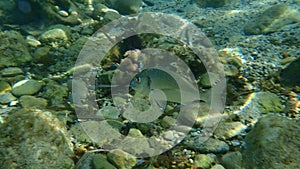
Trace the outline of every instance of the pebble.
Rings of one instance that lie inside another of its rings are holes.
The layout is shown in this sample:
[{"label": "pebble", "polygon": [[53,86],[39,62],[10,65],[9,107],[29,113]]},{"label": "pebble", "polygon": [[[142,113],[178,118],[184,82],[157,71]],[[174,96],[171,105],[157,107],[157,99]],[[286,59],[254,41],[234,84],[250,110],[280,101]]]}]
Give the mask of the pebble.
[{"label": "pebble", "polygon": [[174,135],[172,131],[166,131],[163,136],[166,140],[168,140],[172,141],[174,139]]},{"label": "pebble", "polygon": [[58,11],[58,14],[62,15],[60,16],[68,17],[69,16],[68,12],[65,11],[65,10],[62,10]]},{"label": "pebble", "polygon": [[41,42],[39,41],[34,37],[29,35],[29,36],[26,37],[26,41],[30,46],[37,47],[41,45]]},{"label": "pebble", "polygon": [[42,87],[42,83],[38,81],[34,80],[22,80],[18,82],[13,85],[12,89],[12,93],[16,96],[28,95],[32,95],[38,92]]}]

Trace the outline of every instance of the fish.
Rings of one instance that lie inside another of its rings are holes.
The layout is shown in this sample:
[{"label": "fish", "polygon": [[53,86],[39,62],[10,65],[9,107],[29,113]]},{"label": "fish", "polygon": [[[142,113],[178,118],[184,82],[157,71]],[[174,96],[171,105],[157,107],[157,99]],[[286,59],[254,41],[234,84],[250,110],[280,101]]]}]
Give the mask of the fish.
[{"label": "fish", "polygon": [[[198,88],[195,81],[191,81],[193,80],[185,77],[180,76],[179,74],[173,73],[170,71],[166,71],[159,69],[154,68],[150,68],[142,71],[135,76],[130,82],[130,88],[134,90],[136,94],[148,96],[154,91],[158,90],[164,93],[166,97],[167,101],[178,103],[182,104],[183,103],[191,102],[199,100],[199,93]],[[164,99],[161,94],[157,94],[155,99],[159,102],[161,98]]]}]

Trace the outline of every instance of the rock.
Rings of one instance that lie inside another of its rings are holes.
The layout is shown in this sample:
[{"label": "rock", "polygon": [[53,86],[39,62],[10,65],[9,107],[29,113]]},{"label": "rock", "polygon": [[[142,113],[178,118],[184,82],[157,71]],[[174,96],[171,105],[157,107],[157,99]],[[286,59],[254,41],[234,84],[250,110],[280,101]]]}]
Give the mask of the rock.
[{"label": "rock", "polygon": [[32,95],[38,92],[42,87],[42,83],[38,81],[34,80],[23,80],[21,81],[20,81],[14,84],[12,88],[12,93],[16,96],[28,95]]},{"label": "rock", "polygon": [[269,115],[264,117],[263,117],[258,121],[254,127],[245,138],[246,145],[244,150],[242,150],[244,168],[270,168],[274,169],[291,168],[299,168],[300,164],[299,157],[300,157],[300,153],[299,149],[300,145],[300,137],[299,133],[300,129],[300,123],[294,120],[287,119],[287,118],[274,115]]},{"label": "rock", "polygon": [[41,42],[36,39],[35,37],[29,35],[26,37],[26,41],[30,46],[35,47],[37,47],[41,45]]},{"label": "rock", "polygon": [[66,101],[65,100],[68,95],[68,90],[67,86],[65,86],[56,82],[52,80],[45,80],[47,84],[46,84],[45,88],[45,92],[42,95],[42,97],[46,98],[49,102],[49,106],[53,107],[54,108],[65,108]]},{"label": "rock", "polygon": [[128,133],[128,136],[137,138],[138,137],[143,137],[143,135],[141,131],[137,129],[133,128],[131,128]]},{"label": "rock", "polygon": [[34,96],[30,96],[26,95],[25,96],[21,96],[19,100],[21,105],[22,105],[23,108],[46,108],[47,104],[47,100],[42,98],[38,98]]},{"label": "rock", "polygon": [[[95,154],[92,161],[92,169],[115,169],[116,167],[112,165],[112,164],[107,161],[107,160],[103,155],[99,154]],[[84,169],[86,169],[85,167]]]},{"label": "rock", "polygon": [[211,169],[225,169],[222,165],[218,164],[214,165]]},{"label": "rock", "polygon": [[200,83],[201,87],[208,88],[212,87],[219,79],[219,75],[211,72],[208,72],[206,73],[200,77]]},{"label": "rock", "polygon": [[240,68],[241,68],[243,64],[241,59],[242,55],[240,51],[240,49],[236,48],[224,48],[226,49],[219,50],[219,57],[220,61],[224,66],[225,75],[227,76],[234,77],[238,76],[240,73]]},{"label": "rock", "polygon": [[170,128],[168,127],[172,126],[176,124],[176,119],[173,118],[168,116],[166,116],[162,119],[161,124],[164,128]]},{"label": "rock", "polygon": [[283,111],[284,109],[284,107],[280,101],[280,99],[276,94],[269,92],[257,92],[252,94],[248,97],[251,98],[251,102],[248,103],[238,114],[238,115],[242,122],[243,121],[254,122],[264,114],[271,113],[279,113]]},{"label": "rock", "polygon": [[235,2],[235,0],[197,0],[197,2],[200,6],[205,7],[213,7],[215,8],[224,6],[233,2]]},{"label": "rock", "polygon": [[107,159],[119,169],[130,169],[134,166],[136,165],[136,158],[133,156],[121,150],[117,149],[110,151],[107,155]]},{"label": "rock", "polygon": [[285,68],[280,72],[281,83],[282,83],[289,86],[299,86],[300,82],[300,73],[294,73],[296,72],[300,72],[300,58],[298,58],[298,59],[292,62]]},{"label": "rock", "polygon": [[245,34],[251,35],[252,34],[265,34],[277,31],[278,30],[286,25],[298,22],[300,22],[300,13],[295,9],[293,9],[285,4],[278,4],[276,5],[271,7],[267,9],[256,17],[253,21],[249,21],[246,25],[244,29]]},{"label": "rock", "polygon": [[214,161],[214,157],[213,159],[211,156],[203,154],[198,154],[197,156],[196,154],[194,161],[194,165],[196,165],[198,167],[205,169],[209,169],[212,165]]},{"label": "rock", "polygon": [[0,103],[2,104],[6,104],[12,101],[16,100],[16,96],[15,98],[10,92],[6,92],[8,93],[0,94]]},{"label": "rock", "polygon": [[25,65],[27,62],[31,61],[32,58],[28,50],[25,39],[23,37],[19,32],[13,31],[6,31],[4,32],[0,32],[0,42],[1,46],[0,51],[0,55],[1,59],[0,64],[0,68],[4,67]]},{"label": "rock", "polygon": [[108,162],[106,157],[103,155],[101,154],[89,153],[90,152],[86,153],[81,157],[77,163],[75,168],[78,169],[115,169],[116,167],[112,165],[112,164]]},{"label": "rock", "polygon": [[230,169],[242,169],[242,155],[241,153],[237,151],[238,152],[230,152],[226,154],[222,157],[222,162],[221,162],[224,167]]},{"label": "rock", "polygon": [[54,58],[53,58],[49,55],[50,49],[48,46],[43,46],[45,47],[40,47],[36,49],[33,55],[34,56],[34,60],[39,63],[45,64],[46,65],[53,64],[54,62]]},{"label": "rock", "polygon": [[97,111],[96,115],[105,119],[118,119],[120,115],[120,110],[119,112],[118,108],[111,106],[106,106]]},{"label": "rock", "polygon": [[166,131],[163,136],[166,140],[170,140],[170,141],[174,140],[174,136],[173,132],[169,130],[170,131]]},{"label": "rock", "polygon": [[11,87],[8,82],[0,80],[0,94],[3,94],[9,91],[11,91]]},{"label": "rock", "polygon": [[0,126],[0,159],[4,160],[0,164],[0,168],[25,168],[23,169],[40,168],[50,169],[57,168],[74,168],[74,163],[72,159],[73,155],[71,142],[66,134],[66,128],[62,125],[58,119],[49,112],[45,111],[30,109],[22,109],[13,113],[8,117],[6,122]]},{"label": "rock", "polygon": [[214,135],[224,140],[230,139],[238,135],[242,132],[248,127],[240,122],[220,122],[218,126],[214,132]]},{"label": "rock", "polygon": [[127,14],[125,15],[137,13],[140,8],[141,8],[143,4],[142,0],[108,0],[108,4],[109,3],[111,8],[115,9],[122,14]]},{"label": "rock", "polygon": [[62,29],[58,28],[54,28],[54,29],[49,30],[43,33],[39,38],[42,42],[67,42],[68,40],[68,38],[66,32]]},{"label": "rock", "polygon": [[258,109],[259,109],[261,113],[265,114],[271,112],[276,112],[274,113],[282,112],[284,108],[281,102],[280,103],[280,99],[276,94],[269,92],[260,92],[256,94],[257,98],[256,96],[257,99],[255,99],[257,105],[256,105]]},{"label": "rock", "polygon": [[17,67],[9,67],[4,69],[3,69],[0,74],[1,74],[1,76],[5,77],[9,76],[13,76],[25,73],[23,71],[23,70]]},{"label": "rock", "polygon": [[184,143],[183,143],[186,147],[199,152],[202,153],[212,153],[217,154],[224,153],[228,151],[229,151],[229,146],[224,142],[216,139],[210,138],[205,141],[201,139],[198,138],[200,137],[189,137],[185,139]]},{"label": "rock", "polygon": [[82,127],[80,123],[75,123],[77,124],[72,125],[69,131],[70,135],[72,135],[78,142],[83,143],[88,143],[93,141],[91,139]]}]

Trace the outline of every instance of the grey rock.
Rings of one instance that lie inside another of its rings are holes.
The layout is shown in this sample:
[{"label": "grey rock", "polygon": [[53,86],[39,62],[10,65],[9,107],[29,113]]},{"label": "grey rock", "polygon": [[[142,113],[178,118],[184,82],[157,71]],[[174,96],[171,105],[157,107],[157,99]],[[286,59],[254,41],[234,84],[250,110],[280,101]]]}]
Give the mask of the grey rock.
[{"label": "grey rock", "polygon": [[6,122],[0,126],[0,158],[2,161],[0,164],[0,168],[22,168],[26,169],[39,168],[49,169],[58,168],[74,168],[74,163],[71,159],[74,155],[72,151],[72,144],[69,138],[66,134],[66,129],[58,119],[49,112],[30,109],[22,109],[13,113],[8,117]]},{"label": "grey rock", "polygon": [[10,92],[6,92],[8,93],[0,94],[0,103],[5,104],[6,104],[12,101],[16,100],[16,96],[15,98]]},{"label": "grey rock", "polygon": [[16,83],[12,86],[12,93],[16,96],[28,95],[32,95],[36,93],[41,89],[43,84],[41,82],[34,80],[23,80],[21,81],[20,81]]},{"label": "grey rock", "polygon": [[242,152],[243,158],[244,168],[255,168],[259,169],[270,168],[274,169],[291,168],[299,168],[300,164],[299,157],[300,157],[300,153],[299,149],[300,145],[300,137],[299,133],[300,129],[300,123],[294,120],[287,119],[287,118],[274,115],[269,115],[259,119],[255,126],[245,138],[246,148]]},{"label": "grey rock", "polygon": [[204,140],[198,137],[187,137],[183,144],[186,146],[186,147],[199,152],[202,153],[212,153],[217,154],[224,153],[228,151],[229,151],[229,146],[224,142],[216,139],[210,138],[206,140]]}]

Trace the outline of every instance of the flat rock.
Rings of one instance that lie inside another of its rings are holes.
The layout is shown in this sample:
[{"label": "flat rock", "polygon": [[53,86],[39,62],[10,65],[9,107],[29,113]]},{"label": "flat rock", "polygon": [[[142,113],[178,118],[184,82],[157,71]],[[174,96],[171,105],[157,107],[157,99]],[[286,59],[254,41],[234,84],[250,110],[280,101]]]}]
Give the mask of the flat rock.
[{"label": "flat rock", "polygon": [[189,137],[191,138],[186,138],[186,139],[183,144],[186,146],[186,147],[199,152],[202,153],[212,153],[217,154],[224,153],[228,151],[229,151],[229,146],[224,142],[216,139],[210,138],[206,140],[199,139],[199,137]]},{"label": "flat rock", "polygon": [[48,103],[47,103],[48,101],[47,100],[42,98],[38,98],[34,96],[24,95],[25,96],[21,96],[19,100],[21,105],[23,106],[21,107],[28,108],[46,108],[46,107]]},{"label": "flat rock", "polygon": [[6,92],[8,93],[0,94],[0,103],[5,104],[6,104],[12,101],[16,100],[16,96],[15,98],[10,92]]},{"label": "flat rock", "polygon": [[300,123],[294,120],[287,119],[287,118],[274,115],[270,115],[260,118],[254,127],[245,138],[246,148],[242,151],[244,168],[270,168],[274,169],[291,168],[300,168],[300,160],[299,162],[300,153],[299,149],[300,145],[300,137],[299,133],[300,129]]},{"label": "flat rock", "polygon": [[38,92],[42,87],[42,83],[38,81],[34,80],[23,80],[21,81],[20,81],[14,84],[12,88],[12,93],[16,96],[28,95],[32,95]]},{"label": "flat rock", "polygon": [[17,67],[10,67],[3,69],[0,74],[4,77],[9,76],[13,76],[21,74],[23,74],[23,70]]}]

